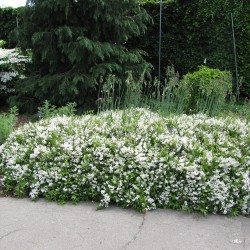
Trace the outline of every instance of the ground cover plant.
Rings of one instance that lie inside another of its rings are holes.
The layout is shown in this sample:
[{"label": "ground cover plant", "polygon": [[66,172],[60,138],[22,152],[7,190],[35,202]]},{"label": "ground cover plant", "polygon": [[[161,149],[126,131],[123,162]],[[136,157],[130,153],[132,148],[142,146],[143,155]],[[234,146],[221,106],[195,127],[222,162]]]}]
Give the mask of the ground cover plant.
[{"label": "ground cover plant", "polygon": [[33,124],[28,124],[12,133],[5,143],[0,147],[0,176],[5,193],[10,192],[17,196],[24,196],[28,195],[34,200],[41,197],[63,203],[69,200],[76,202],[87,200],[99,201],[101,207],[108,206],[111,202],[123,207],[133,207],[141,211],[155,209],[156,207],[182,209],[190,211],[199,211],[205,214],[212,212],[233,215],[250,213],[250,124],[245,120],[226,118],[210,118],[203,114],[191,115],[169,116],[165,118],[146,109],[137,108],[120,111],[109,111],[94,115],[90,114],[79,117],[57,117],[45,119]]}]

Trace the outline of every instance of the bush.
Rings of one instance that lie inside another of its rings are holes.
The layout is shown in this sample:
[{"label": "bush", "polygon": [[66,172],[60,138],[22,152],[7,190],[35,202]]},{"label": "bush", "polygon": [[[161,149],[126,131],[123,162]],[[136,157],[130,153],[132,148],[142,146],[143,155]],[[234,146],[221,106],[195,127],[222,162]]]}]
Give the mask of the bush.
[{"label": "bush", "polygon": [[225,71],[221,71],[217,69],[211,69],[205,66],[200,66],[199,70],[193,73],[190,73],[184,76],[182,81],[186,82],[186,85],[191,89],[190,98],[187,111],[192,113],[196,113],[200,112],[205,113],[212,115],[219,112],[221,108],[225,103],[227,95],[232,92],[232,78],[230,72]]},{"label": "bush", "polygon": [[5,193],[12,192],[19,197],[28,195],[34,200],[41,197],[63,203],[68,200],[76,202],[87,200],[99,201],[101,206],[107,206],[111,203],[116,203],[123,207],[131,206],[141,211],[154,209],[158,207],[200,211],[205,214],[209,212],[228,214],[250,214],[250,181],[249,177],[250,143],[249,137],[250,127],[244,120],[222,119],[209,118],[204,115],[162,117],[145,109],[132,109],[128,110],[102,113],[98,115],[87,115],[80,117],[58,117],[44,120],[34,124],[28,124],[11,134],[5,144],[0,147],[0,160],[1,176]]},{"label": "bush", "polygon": [[2,40],[0,40],[0,48],[4,47],[6,45],[6,41]]},{"label": "bush", "polygon": [[15,107],[11,109],[9,114],[3,113],[1,114],[0,112],[0,144],[4,143],[4,142],[13,130],[14,127],[17,121],[17,110]]},{"label": "bush", "polygon": [[31,61],[30,57],[26,55],[21,55],[23,54],[19,51],[15,49],[4,49],[0,48],[0,99],[5,99],[10,96],[15,94],[14,82],[19,79],[25,78],[25,75],[26,69],[28,65]]},{"label": "bush", "polygon": [[41,116],[39,117],[44,119],[51,118],[57,116],[73,116],[76,112],[76,103],[69,103],[65,106],[58,108],[50,103],[47,99],[41,107],[38,107],[38,115]]}]

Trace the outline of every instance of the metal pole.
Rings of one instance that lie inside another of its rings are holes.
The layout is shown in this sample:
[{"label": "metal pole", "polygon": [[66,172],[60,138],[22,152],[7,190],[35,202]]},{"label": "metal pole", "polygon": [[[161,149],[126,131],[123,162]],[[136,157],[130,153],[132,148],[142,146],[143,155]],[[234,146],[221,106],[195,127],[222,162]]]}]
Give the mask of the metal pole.
[{"label": "metal pole", "polygon": [[162,35],[162,0],[160,0],[160,16],[159,31],[159,55],[158,70],[158,79],[160,82],[161,74],[161,51]]},{"label": "metal pole", "polygon": [[17,32],[17,40],[19,46],[19,20],[17,16],[16,18]]},{"label": "metal pole", "polygon": [[237,87],[236,93],[237,97],[237,101],[239,101],[239,84],[238,71],[237,58],[236,43],[235,39],[234,24],[233,14],[231,12],[231,16],[232,30],[233,39],[234,49],[234,54],[235,66],[236,82],[236,89]]}]

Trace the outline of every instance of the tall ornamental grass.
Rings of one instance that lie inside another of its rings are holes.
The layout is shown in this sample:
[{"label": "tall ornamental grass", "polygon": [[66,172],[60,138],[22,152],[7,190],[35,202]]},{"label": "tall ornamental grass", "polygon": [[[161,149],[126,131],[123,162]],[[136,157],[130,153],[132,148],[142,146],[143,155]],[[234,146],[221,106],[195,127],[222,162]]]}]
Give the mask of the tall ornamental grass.
[{"label": "tall ornamental grass", "polygon": [[147,107],[164,115],[175,114],[191,114],[204,113],[211,116],[219,114],[225,104],[227,95],[231,95],[232,87],[232,78],[230,72],[226,71],[221,71],[217,69],[212,69],[206,66],[202,66],[195,72],[187,74],[180,79],[178,72],[176,73],[173,66],[167,68],[165,79],[164,81],[155,80],[153,81],[146,81],[143,73],[139,81],[135,81],[131,72],[127,72],[127,79],[123,85],[118,81],[114,75],[109,75],[105,80],[103,85],[103,79],[102,79],[99,93],[98,104],[98,111],[121,109],[133,107]]}]

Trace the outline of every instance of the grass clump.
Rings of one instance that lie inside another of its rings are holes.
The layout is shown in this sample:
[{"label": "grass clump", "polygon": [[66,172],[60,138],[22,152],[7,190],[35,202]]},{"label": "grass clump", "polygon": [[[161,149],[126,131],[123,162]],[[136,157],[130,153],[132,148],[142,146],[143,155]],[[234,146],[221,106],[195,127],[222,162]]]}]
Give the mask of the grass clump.
[{"label": "grass clump", "polygon": [[211,116],[218,115],[225,104],[227,95],[231,95],[232,87],[232,77],[229,71],[222,71],[204,66],[200,66],[198,71],[184,75],[182,79],[180,79],[178,72],[175,72],[174,67],[172,66],[167,68],[165,80],[160,82],[159,80],[151,81],[147,82],[143,74],[138,82],[134,80],[131,72],[127,72],[128,75],[124,85],[122,86],[115,76],[111,75],[106,78],[99,94],[98,111],[120,109],[135,107],[150,107],[150,109],[158,112],[165,116],[171,114],[191,114],[204,113]]},{"label": "grass clump", "polygon": [[15,125],[17,121],[17,110],[14,106],[10,111],[9,113],[0,113],[0,144],[3,144],[4,142],[13,130]]},{"label": "grass clump", "polygon": [[244,120],[229,118],[210,118],[205,115],[187,115],[163,117],[146,109],[137,108],[121,111],[110,111],[101,113],[97,115],[87,115],[80,117],[58,117],[42,120],[38,123],[28,124],[12,133],[8,139],[0,148],[0,177],[3,183],[5,193],[11,192],[17,196],[24,196],[28,195],[34,200],[41,197],[63,203],[70,200],[76,203],[85,200],[91,200],[100,202],[100,206],[105,207],[111,203],[115,203],[123,207],[132,207],[140,211],[150,210],[158,207],[180,209],[191,211],[199,211],[205,214],[209,213],[236,214],[250,214],[250,180],[249,176],[250,160],[250,125]]},{"label": "grass clump", "polygon": [[239,103],[240,104],[233,102],[226,103],[224,104],[222,109],[218,115],[218,116],[223,117],[231,117],[245,119],[249,122],[250,122],[250,102],[248,101],[249,102],[245,101],[247,102]]}]

